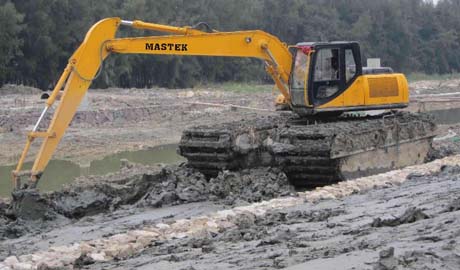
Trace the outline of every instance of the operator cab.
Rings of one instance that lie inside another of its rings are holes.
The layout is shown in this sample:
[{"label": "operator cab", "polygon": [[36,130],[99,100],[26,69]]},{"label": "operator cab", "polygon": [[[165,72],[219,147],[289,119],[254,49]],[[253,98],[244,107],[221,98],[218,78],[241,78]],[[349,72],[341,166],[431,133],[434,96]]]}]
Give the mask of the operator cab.
[{"label": "operator cab", "polygon": [[362,72],[361,58],[359,44],[356,42],[332,42],[328,43],[300,43],[295,46],[294,58],[290,82],[291,101],[294,111],[302,110],[306,114],[314,114],[314,108],[326,103],[343,93],[356,79]]}]

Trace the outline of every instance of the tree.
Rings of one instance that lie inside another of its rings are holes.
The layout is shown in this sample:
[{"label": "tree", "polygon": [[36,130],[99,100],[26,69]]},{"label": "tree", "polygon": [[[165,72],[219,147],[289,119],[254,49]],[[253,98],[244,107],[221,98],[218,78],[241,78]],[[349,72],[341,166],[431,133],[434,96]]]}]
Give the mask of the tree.
[{"label": "tree", "polygon": [[22,39],[18,36],[23,27],[22,28],[23,15],[18,12],[15,7],[10,1],[0,4],[0,25],[3,25],[0,29],[0,86],[5,83],[8,79],[12,77],[15,72],[16,64],[15,60],[21,55],[20,47],[22,44]]},{"label": "tree", "polygon": [[[0,19],[2,26],[0,33],[0,84],[9,79],[18,81],[44,89],[52,87],[67,63],[69,57],[82,41],[90,26],[101,18],[118,16],[128,20],[138,19],[163,24],[182,26],[205,22],[218,31],[232,31],[258,29],[271,33],[290,45],[300,42],[347,40],[357,40],[361,45],[364,62],[367,57],[380,57],[383,64],[404,72],[446,73],[460,71],[460,0],[439,0],[437,4],[424,0],[382,0],[376,1],[354,0],[251,0],[193,0],[110,0],[102,1],[80,0],[0,0]],[[166,87],[192,87],[197,83],[235,81],[269,81],[259,60],[221,57],[189,57],[134,55],[114,55],[109,58],[99,79],[94,82],[93,87],[151,87],[156,85]],[[121,26],[117,37],[144,36],[159,34]]]}]

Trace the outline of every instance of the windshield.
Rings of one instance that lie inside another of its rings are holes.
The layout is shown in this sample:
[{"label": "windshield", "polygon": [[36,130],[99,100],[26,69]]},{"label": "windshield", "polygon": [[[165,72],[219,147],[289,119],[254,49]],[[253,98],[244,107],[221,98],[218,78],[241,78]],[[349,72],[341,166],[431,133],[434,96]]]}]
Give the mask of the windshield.
[{"label": "windshield", "polygon": [[294,68],[293,73],[292,83],[291,87],[294,88],[299,88],[304,89],[304,84],[306,80],[307,72],[307,67],[308,55],[304,53],[301,49],[299,49],[296,55]]}]

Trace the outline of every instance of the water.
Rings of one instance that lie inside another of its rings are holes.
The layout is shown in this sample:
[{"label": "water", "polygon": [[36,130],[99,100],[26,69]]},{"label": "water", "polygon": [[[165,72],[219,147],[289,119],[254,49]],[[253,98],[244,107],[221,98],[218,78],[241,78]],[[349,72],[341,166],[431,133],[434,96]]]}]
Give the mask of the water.
[{"label": "water", "polygon": [[460,123],[460,108],[455,108],[451,109],[441,110],[429,111],[428,113],[434,116],[437,122],[437,124],[453,124]]},{"label": "water", "polygon": [[[40,191],[51,191],[58,190],[64,184],[72,182],[76,177],[84,175],[102,175],[120,170],[121,159],[126,159],[132,162],[147,165],[162,163],[170,164],[186,160],[176,153],[177,145],[164,145],[145,150],[120,152],[116,154],[110,155],[100,160],[96,160],[91,162],[89,167],[81,167],[73,162],[62,160],[52,160],[48,165],[39,184]],[[8,197],[12,190],[11,175],[11,171],[15,169],[15,166],[0,166],[0,197]],[[26,163],[23,167],[28,170],[32,167],[32,163]]]}]

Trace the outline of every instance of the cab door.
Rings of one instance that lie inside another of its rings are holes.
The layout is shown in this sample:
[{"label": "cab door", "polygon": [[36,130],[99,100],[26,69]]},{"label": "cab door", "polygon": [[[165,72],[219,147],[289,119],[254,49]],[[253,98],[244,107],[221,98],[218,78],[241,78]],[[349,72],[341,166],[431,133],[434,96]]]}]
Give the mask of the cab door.
[{"label": "cab door", "polygon": [[361,62],[359,44],[355,42],[348,42],[346,43],[335,43],[317,46],[315,54],[312,60],[312,71],[309,95],[311,104],[316,108],[335,108],[338,110],[345,110],[344,106],[357,106],[363,103],[363,96],[359,93],[363,94],[363,89],[354,83],[362,73],[362,69]]},{"label": "cab door", "polygon": [[[343,49],[337,45],[335,46],[322,46],[317,48],[315,54],[313,61],[313,70],[311,86],[311,91],[309,91],[310,97],[310,101],[315,107],[324,104],[340,95],[340,94],[345,87],[345,79]],[[338,105],[342,105],[343,105],[343,100],[341,104],[339,100]]]}]

